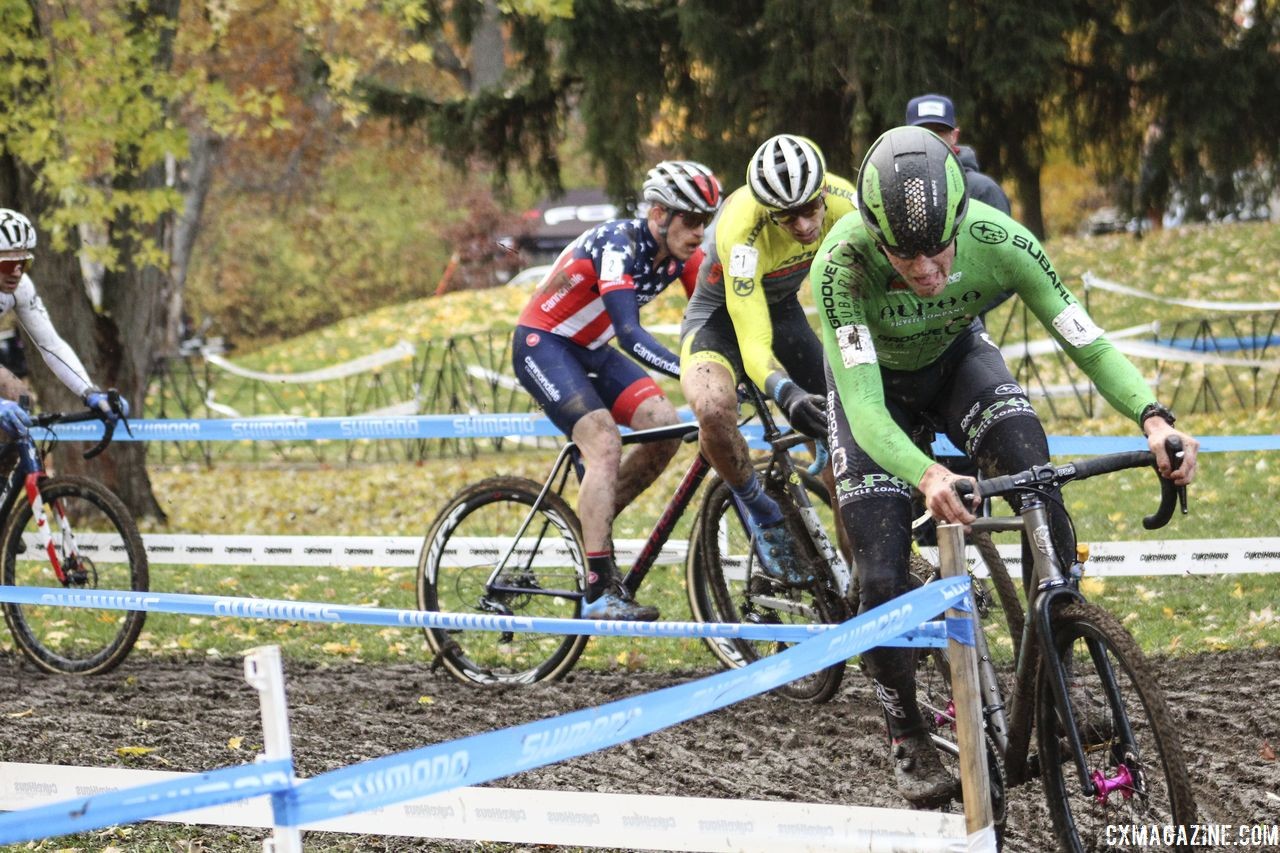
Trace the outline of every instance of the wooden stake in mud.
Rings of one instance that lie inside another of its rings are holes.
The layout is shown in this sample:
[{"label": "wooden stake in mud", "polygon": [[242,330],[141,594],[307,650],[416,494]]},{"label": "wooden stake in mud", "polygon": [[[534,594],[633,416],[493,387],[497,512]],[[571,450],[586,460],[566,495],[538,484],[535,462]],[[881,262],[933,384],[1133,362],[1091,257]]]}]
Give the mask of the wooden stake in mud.
[{"label": "wooden stake in mud", "polygon": [[[989,772],[982,720],[982,708],[977,655],[974,637],[979,628],[971,593],[962,602],[965,609],[951,608],[946,613],[949,654],[965,817],[969,851],[997,851],[997,844],[989,783]],[[942,578],[967,578],[962,525],[941,524],[936,528]]]}]

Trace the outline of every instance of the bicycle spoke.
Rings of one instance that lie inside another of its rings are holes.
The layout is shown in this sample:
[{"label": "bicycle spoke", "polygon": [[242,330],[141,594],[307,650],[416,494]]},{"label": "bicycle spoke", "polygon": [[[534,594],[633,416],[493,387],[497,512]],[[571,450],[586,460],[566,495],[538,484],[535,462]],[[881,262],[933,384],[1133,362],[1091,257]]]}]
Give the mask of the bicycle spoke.
[{"label": "bicycle spoke", "polygon": [[[6,527],[4,553],[4,583],[8,585],[88,589],[145,591],[148,587],[148,570],[142,541],[123,504],[98,483],[81,478],[57,477],[42,481],[43,508],[37,512],[25,500],[17,503]],[[5,605],[5,616],[17,644],[36,664],[51,672],[76,673],[104,672],[119,664],[127,655],[143,626],[145,612],[30,605]]]},{"label": "bicycle spoke", "polygon": [[[511,538],[520,530],[541,487],[519,478],[496,478],[465,489],[438,517],[424,544],[418,577],[419,607],[442,612],[573,618],[578,615],[584,564],[583,550],[575,516],[556,495],[548,495],[518,541]],[[441,663],[458,679],[469,683],[532,682],[561,675],[573,666],[586,641],[585,637],[538,633],[427,629],[426,634]],[[506,556],[506,562],[490,584],[498,560]]]}]

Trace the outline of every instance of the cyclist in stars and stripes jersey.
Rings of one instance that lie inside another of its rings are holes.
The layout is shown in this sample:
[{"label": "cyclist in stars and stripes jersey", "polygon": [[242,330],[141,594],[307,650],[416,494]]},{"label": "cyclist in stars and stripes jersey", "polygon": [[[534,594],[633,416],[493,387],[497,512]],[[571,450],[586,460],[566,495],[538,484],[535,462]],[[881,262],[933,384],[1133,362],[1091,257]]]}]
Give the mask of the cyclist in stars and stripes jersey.
[{"label": "cyclist in stars and stripes jersey", "polygon": [[[703,255],[700,246],[706,226],[720,205],[722,189],[710,169],[690,161],[663,161],[648,172],[642,198],[651,205],[643,218],[614,220],[588,230],[564,250],[519,317],[514,335],[513,364],[516,376],[556,426],[577,444],[585,464],[577,506],[587,552],[587,582],[582,614],[586,618],[654,620],[658,609],[636,603],[620,581],[612,549],[612,519],[657,478],[677,450],[678,441],[638,444],[623,458],[618,423],[639,430],[677,423],[676,411],[647,370],[679,377],[679,359],[640,325],[638,310],[678,279],[687,293],[692,292]],[[607,345],[616,336],[622,351]]]}]

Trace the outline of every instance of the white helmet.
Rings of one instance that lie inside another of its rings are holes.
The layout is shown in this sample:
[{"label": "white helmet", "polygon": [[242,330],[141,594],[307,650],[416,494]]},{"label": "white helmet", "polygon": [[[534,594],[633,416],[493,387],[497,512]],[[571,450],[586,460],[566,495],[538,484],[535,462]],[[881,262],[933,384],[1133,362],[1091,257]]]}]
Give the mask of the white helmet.
[{"label": "white helmet", "polygon": [[747,172],[747,181],[755,200],[771,210],[785,210],[802,206],[815,198],[821,190],[825,176],[825,161],[818,146],[807,138],[788,134],[781,134],[770,138],[757,149],[750,162]]},{"label": "white helmet", "polygon": [[0,252],[9,253],[26,252],[26,258],[30,259],[34,257],[32,251],[37,243],[36,231],[28,218],[24,215],[14,210],[0,208]]},{"label": "white helmet", "polygon": [[721,203],[722,195],[720,184],[709,168],[695,161],[663,161],[648,171],[642,191],[644,200],[664,207],[670,210],[691,213],[714,214]]}]

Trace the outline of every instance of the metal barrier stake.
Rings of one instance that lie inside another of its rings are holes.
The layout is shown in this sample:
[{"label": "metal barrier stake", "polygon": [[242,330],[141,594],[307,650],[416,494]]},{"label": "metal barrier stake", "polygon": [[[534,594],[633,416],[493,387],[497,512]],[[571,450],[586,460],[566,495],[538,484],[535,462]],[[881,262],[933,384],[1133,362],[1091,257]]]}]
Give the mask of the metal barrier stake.
[{"label": "metal barrier stake", "polygon": [[[245,680],[259,692],[264,739],[264,752],[262,758],[269,760],[283,759],[290,761],[290,777],[293,779],[291,741],[281,655],[278,645],[269,645],[251,649],[245,656]],[[279,825],[285,810],[287,792],[272,794],[272,805],[276,823],[272,837],[263,841],[263,853],[300,853],[303,849],[300,830],[295,827]]]},{"label": "metal barrier stake", "polygon": [[[972,632],[980,630],[971,592],[967,597],[968,613],[953,607],[946,612],[949,639],[948,650],[951,672],[965,818],[969,853],[997,850],[986,747],[982,718],[982,706],[976,650]],[[941,573],[944,579],[967,577],[962,525],[940,524],[937,528]]]}]

